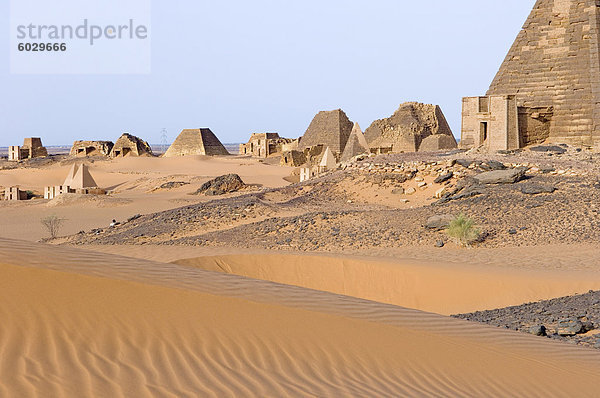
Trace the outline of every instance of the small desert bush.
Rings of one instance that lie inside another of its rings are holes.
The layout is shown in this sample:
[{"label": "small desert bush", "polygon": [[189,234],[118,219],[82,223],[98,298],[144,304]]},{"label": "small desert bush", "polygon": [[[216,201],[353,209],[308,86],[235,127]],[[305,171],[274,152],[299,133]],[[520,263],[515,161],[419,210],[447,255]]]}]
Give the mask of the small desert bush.
[{"label": "small desert bush", "polygon": [[474,221],[472,219],[461,213],[453,219],[450,223],[448,228],[446,232],[448,236],[454,239],[460,244],[464,246],[468,247],[475,242],[480,238],[480,230],[474,225]]},{"label": "small desert bush", "polygon": [[49,216],[45,217],[40,220],[42,224],[47,230],[49,233],[51,238],[53,239],[57,237],[61,227],[65,220],[54,215]]}]

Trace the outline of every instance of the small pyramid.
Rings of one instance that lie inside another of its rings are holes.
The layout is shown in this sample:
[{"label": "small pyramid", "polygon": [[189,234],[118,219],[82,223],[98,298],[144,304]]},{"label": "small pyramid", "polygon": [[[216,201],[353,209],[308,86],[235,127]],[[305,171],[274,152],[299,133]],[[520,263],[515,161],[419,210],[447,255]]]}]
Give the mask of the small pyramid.
[{"label": "small pyramid", "polygon": [[63,184],[63,186],[72,186],[74,178],[78,169],[78,165],[77,164],[73,164]]},{"label": "small pyramid", "polygon": [[97,184],[93,178],[90,173],[87,165],[83,164],[79,165],[73,165],[68,174],[62,186],[68,186],[72,189],[77,189],[90,188],[97,187]]},{"label": "small pyramid", "polygon": [[337,165],[335,157],[333,153],[329,147],[327,147],[319,164],[320,169],[321,168],[325,168],[327,170],[331,170],[336,169]]},{"label": "small pyramid", "polygon": [[229,153],[216,136],[209,128],[202,128],[200,129],[184,129],[170,147],[164,155],[164,157],[177,157],[199,155],[217,156],[218,155],[229,155]]},{"label": "small pyramid", "polygon": [[341,160],[342,162],[347,161],[353,158],[358,155],[364,154],[370,152],[369,146],[365,137],[358,123],[354,123],[354,126],[351,133],[343,153],[342,152]]}]

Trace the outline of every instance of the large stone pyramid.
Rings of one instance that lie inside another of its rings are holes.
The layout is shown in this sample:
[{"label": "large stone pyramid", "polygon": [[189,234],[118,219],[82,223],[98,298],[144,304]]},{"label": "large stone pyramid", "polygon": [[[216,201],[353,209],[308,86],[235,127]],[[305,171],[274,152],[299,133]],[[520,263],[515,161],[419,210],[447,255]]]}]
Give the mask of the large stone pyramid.
[{"label": "large stone pyramid", "polygon": [[206,155],[210,156],[223,155],[229,155],[229,153],[212,131],[208,128],[203,128],[199,129],[184,129],[170,147],[164,155],[164,157],[176,157],[198,155]]},{"label": "large stone pyramid", "polygon": [[332,111],[323,111],[318,113],[314,118],[300,141],[299,148],[301,150],[318,145],[323,145],[330,148],[334,153],[341,154],[345,147],[353,127],[353,124],[342,109]]},{"label": "large stone pyramid", "polygon": [[527,108],[537,108],[554,107],[550,123],[549,141],[589,145],[600,144],[600,63],[599,44],[600,6],[597,0],[538,0],[491,85],[487,95],[516,95],[517,106]]}]

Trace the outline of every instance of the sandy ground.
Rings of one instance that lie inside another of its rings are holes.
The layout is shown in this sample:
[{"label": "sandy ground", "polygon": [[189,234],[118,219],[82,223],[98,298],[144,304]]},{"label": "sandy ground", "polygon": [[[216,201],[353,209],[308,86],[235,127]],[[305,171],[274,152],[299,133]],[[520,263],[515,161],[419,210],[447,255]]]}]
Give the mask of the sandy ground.
[{"label": "sandy ground", "polygon": [[[288,184],[283,178],[292,173],[290,168],[264,164],[255,159],[244,157],[224,157],[212,158],[196,156],[181,158],[129,158],[106,161],[99,161],[89,164],[90,172],[100,187],[113,190],[114,194],[94,200],[87,198],[72,200],[68,203],[50,203],[45,200],[37,200],[13,203],[0,201],[0,237],[36,240],[48,237],[39,220],[47,215],[56,215],[66,220],[60,233],[65,235],[74,234],[80,231],[108,226],[113,219],[124,220],[137,214],[147,214],[209,200],[209,198],[188,195],[197,190],[201,184],[214,177],[229,173],[238,173],[246,183],[267,187],[280,187]],[[61,185],[72,166],[56,164],[38,169],[24,168],[0,171],[0,186],[19,186],[24,190],[30,190],[43,194],[44,186]],[[152,190],[169,181],[189,182],[191,184],[170,190]]]},{"label": "sandy ground", "polygon": [[[489,260],[490,251],[466,250],[444,250],[449,256],[440,256],[440,251],[421,249],[420,259],[414,260],[414,251],[408,250],[393,257],[374,254],[367,256],[337,254],[337,255],[299,253],[295,254],[264,251],[244,252],[237,249],[207,249],[188,247],[143,246],[90,246],[85,249],[159,261],[170,262],[206,270],[244,276],[325,291],[447,315],[498,308],[569,295],[585,293],[591,290],[600,290],[600,277],[596,271],[600,265],[600,251],[581,248],[562,248],[561,255],[549,248],[532,248],[509,251],[496,249],[494,258],[502,258],[502,262],[495,264]],[[568,259],[576,265],[577,254],[587,257],[589,268],[580,269],[568,266]]]},{"label": "sandy ground", "polygon": [[571,396],[575,390],[578,396],[595,397],[600,379],[600,355],[597,351],[575,348],[564,344],[399,307],[305,289],[163,263],[71,249],[0,239],[0,249],[6,255],[0,266],[0,396],[106,397],[283,396],[353,396]]}]

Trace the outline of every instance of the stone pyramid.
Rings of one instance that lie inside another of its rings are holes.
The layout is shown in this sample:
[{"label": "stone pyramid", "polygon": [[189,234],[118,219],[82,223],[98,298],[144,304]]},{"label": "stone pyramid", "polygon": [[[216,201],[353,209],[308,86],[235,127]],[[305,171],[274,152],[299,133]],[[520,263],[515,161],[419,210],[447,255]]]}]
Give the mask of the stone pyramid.
[{"label": "stone pyramid", "polygon": [[323,155],[319,164],[319,168],[323,168],[326,170],[334,170],[337,166],[336,160],[334,155],[330,148],[328,147],[327,147]]},{"label": "stone pyramid", "polygon": [[358,155],[365,154],[370,152],[368,143],[358,123],[354,123],[354,126],[351,133],[341,157],[341,162],[347,161],[353,158]]},{"label": "stone pyramid", "polygon": [[77,165],[74,164],[71,168],[62,186],[68,186],[72,189],[78,189],[98,187],[94,179],[91,175],[88,168],[85,164]]},{"label": "stone pyramid", "polygon": [[229,153],[212,131],[208,128],[203,128],[199,129],[184,129],[170,147],[164,155],[164,157],[176,157],[198,155],[206,155],[210,156],[223,155],[229,155]]},{"label": "stone pyramid", "polygon": [[299,148],[301,150],[318,145],[323,145],[330,148],[334,153],[341,154],[345,147],[353,127],[353,123],[348,118],[342,109],[331,111],[327,111],[319,112],[314,118],[300,141]]},{"label": "stone pyramid", "polygon": [[516,95],[518,107],[533,108],[553,107],[549,137],[549,141],[589,145],[600,144],[600,66],[599,43],[600,9],[597,0],[538,0],[514,43],[489,89],[487,95]]}]

